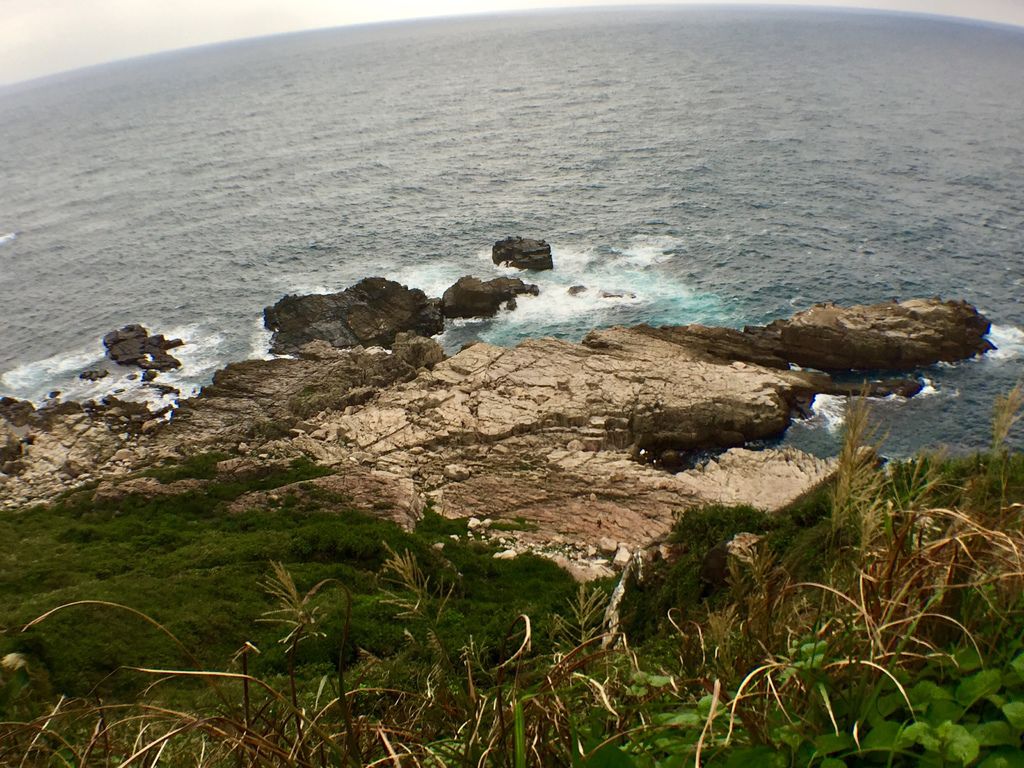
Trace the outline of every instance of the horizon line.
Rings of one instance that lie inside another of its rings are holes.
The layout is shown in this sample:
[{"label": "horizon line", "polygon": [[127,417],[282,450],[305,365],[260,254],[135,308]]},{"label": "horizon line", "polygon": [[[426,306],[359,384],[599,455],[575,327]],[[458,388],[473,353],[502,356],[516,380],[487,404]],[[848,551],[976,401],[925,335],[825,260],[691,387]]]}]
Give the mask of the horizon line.
[{"label": "horizon line", "polygon": [[609,12],[628,10],[668,10],[684,12],[697,9],[784,10],[815,12],[848,13],[919,18],[943,22],[1000,29],[1024,34],[1024,24],[997,21],[966,16],[897,9],[884,9],[854,5],[809,5],[781,2],[732,2],[726,0],[696,3],[652,2],[636,5],[603,4],[586,6],[559,6],[547,8],[530,8],[410,17],[297,29],[235,38],[230,38],[159,50],[77,66],[19,80],[0,82],[0,95],[9,90],[35,86],[51,80],[136,61],[231,45],[320,32],[411,24],[534,15]]}]

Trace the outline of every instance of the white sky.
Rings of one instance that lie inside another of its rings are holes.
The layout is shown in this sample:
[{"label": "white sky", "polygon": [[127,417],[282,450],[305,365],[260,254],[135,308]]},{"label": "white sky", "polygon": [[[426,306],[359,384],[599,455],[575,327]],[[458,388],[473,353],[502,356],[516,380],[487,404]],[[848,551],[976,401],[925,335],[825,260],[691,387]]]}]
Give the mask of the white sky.
[{"label": "white sky", "polygon": [[[169,49],[280,32],[389,20],[524,9],[578,6],[650,4],[651,0],[375,0],[369,3],[364,0],[0,0],[0,83],[10,83],[73,68]],[[1024,0],[788,0],[787,4],[813,6],[849,6],[961,16],[1024,26]],[[730,4],[755,4],[764,0],[718,0]],[[692,4],[697,0],[678,0],[672,4]]]}]

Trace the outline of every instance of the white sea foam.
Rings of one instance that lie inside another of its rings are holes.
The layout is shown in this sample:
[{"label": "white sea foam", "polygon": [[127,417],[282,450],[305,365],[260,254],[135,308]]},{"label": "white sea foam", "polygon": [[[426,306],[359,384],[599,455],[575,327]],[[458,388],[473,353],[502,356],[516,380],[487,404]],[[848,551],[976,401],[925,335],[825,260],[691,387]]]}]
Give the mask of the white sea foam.
[{"label": "white sea foam", "polygon": [[818,394],[814,398],[811,405],[813,415],[808,421],[813,425],[823,426],[830,433],[837,433],[841,431],[845,421],[848,402],[848,398],[842,396]]},{"label": "white sea foam", "polygon": [[17,233],[13,232],[0,235],[0,246],[7,244],[14,241],[17,237]]},{"label": "white sea foam", "polygon": [[0,375],[0,389],[22,399],[39,400],[44,398],[47,393],[55,388],[54,382],[103,362],[104,356],[102,346],[96,343],[40,360],[22,364]]},{"label": "white sea foam", "polygon": [[255,320],[253,333],[250,338],[250,344],[249,359],[269,360],[278,357],[269,351],[272,338],[273,332],[265,328],[262,316],[258,316]]},{"label": "white sea foam", "polygon": [[987,337],[996,348],[985,356],[989,359],[1002,361],[1020,358],[1024,352],[1024,329],[1010,325],[993,325]]},{"label": "white sea foam", "polygon": [[916,397],[920,398],[932,396],[939,394],[939,390],[935,385],[934,381],[926,377],[922,377],[922,381],[923,385],[922,388]]}]

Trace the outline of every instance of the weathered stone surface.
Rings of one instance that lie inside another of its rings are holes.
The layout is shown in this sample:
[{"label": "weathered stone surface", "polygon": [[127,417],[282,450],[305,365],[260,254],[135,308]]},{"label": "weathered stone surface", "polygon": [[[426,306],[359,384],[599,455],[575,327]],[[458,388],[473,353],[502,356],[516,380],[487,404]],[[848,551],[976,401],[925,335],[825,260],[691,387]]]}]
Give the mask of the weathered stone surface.
[{"label": "weathered stone surface", "polygon": [[515,308],[515,296],[520,295],[539,295],[539,288],[535,285],[524,283],[521,279],[505,277],[484,281],[472,276],[464,276],[444,292],[441,302],[442,312],[446,318],[484,318],[494,316],[503,304],[510,309]]},{"label": "weathered stone surface", "polygon": [[438,300],[428,298],[420,289],[411,289],[387,279],[375,277],[365,279],[338,293],[306,296],[288,295],[264,310],[264,325],[274,333],[270,349],[277,354],[295,354],[303,344],[322,339],[338,349],[360,345],[390,347],[399,332],[410,331],[422,336],[431,336],[441,332],[443,325]]},{"label": "weathered stone surface", "polygon": [[109,371],[105,369],[89,369],[81,372],[79,375],[79,379],[87,381],[97,381],[108,376],[109,375]]},{"label": "weathered stone surface", "polygon": [[545,555],[556,540],[581,552],[605,539],[634,551],[667,534],[677,514],[696,505],[727,499],[774,509],[824,481],[832,465],[794,451],[729,451],[712,467],[671,475],[631,459],[638,445],[735,445],[757,436],[776,434],[788,424],[790,396],[813,388],[822,376],[726,362],[635,330],[619,328],[593,333],[583,345],[547,339],[528,341],[511,350],[478,343],[405,383],[391,387],[367,403],[318,416],[319,429],[293,439],[291,445],[327,465],[341,466],[353,459],[412,479],[449,516],[526,522],[526,529],[504,534]]},{"label": "weathered stone surface", "polygon": [[102,339],[109,358],[117,364],[127,366],[137,366],[146,370],[165,371],[180,367],[181,363],[166,351],[181,346],[185,343],[180,339],[166,339],[162,334],[150,335],[147,329],[140,325],[132,324],[106,334]]},{"label": "weathered stone surface", "polygon": [[494,264],[516,267],[516,268],[537,271],[553,269],[553,262],[550,245],[542,240],[528,239],[520,237],[510,237],[503,240],[497,241],[492,248],[492,260]]},{"label": "weathered stone surface", "polygon": [[746,329],[746,334],[758,337],[769,344],[783,358],[798,365],[826,371],[855,370],[907,370],[940,362],[951,362],[972,357],[995,348],[985,337],[991,327],[989,321],[967,302],[943,301],[936,299],[914,299],[909,301],[856,306],[845,308],[830,304],[820,304],[789,319],[776,321],[763,328]]},{"label": "weathered stone surface", "polygon": [[325,410],[339,410],[366,402],[394,383],[415,378],[419,366],[434,365],[443,358],[443,352],[436,342],[420,337],[412,338],[398,334],[394,351],[390,354],[378,349],[335,349],[323,341],[309,343],[298,350],[297,359],[253,360],[230,364],[216,373],[212,384],[204,389],[198,397],[182,401],[171,422],[159,435],[158,442],[171,447],[198,445],[236,445],[240,442],[258,443],[285,437],[298,422]]}]

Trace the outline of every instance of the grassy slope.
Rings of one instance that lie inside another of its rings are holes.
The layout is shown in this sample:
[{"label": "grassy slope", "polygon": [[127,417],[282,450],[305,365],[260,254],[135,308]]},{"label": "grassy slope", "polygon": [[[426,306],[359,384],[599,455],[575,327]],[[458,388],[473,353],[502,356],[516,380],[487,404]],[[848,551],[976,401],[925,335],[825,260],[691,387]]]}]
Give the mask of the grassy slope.
[{"label": "grassy slope", "polygon": [[[221,667],[248,640],[263,651],[256,661],[257,672],[283,672],[284,656],[276,641],[282,631],[256,620],[275,605],[259,584],[268,576],[270,560],[283,563],[303,590],[323,579],[334,579],[353,593],[351,637],[345,654],[353,657],[358,647],[376,656],[394,656],[404,645],[403,627],[393,619],[396,609],[382,602],[387,588],[378,575],[388,549],[412,552],[435,582],[443,582],[455,589],[442,631],[455,644],[473,634],[486,645],[502,635],[518,613],[546,616],[574,590],[570,577],[552,564],[534,557],[494,561],[491,547],[448,538],[466,527],[429,514],[417,533],[406,533],[395,525],[346,508],[344,502],[323,494],[284,495],[270,507],[233,515],[224,510],[228,502],[251,490],[265,490],[322,474],[324,470],[300,461],[290,469],[245,482],[220,483],[213,479],[200,491],[166,498],[144,499],[132,496],[117,503],[94,503],[89,492],[76,494],[53,506],[32,508],[0,519],[0,540],[7,542],[0,565],[0,652],[25,651],[45,667],[55,691],[81,696],[123,664],[180,666],[192,664],[168,638],[136,616],[107,607],[85,606],[68,608],[24,634],[18,628],[53,607],[76,600],[107,600],[135,608],[168,627],[207,666]],[[345,599],[340,589],[324,589],[321,598],[328,637],[303,645],[299,662],[313,666],[334,665],[342,634]],[[213,477],[211,457],[198,457],[185,465],[156,472],[162,481]],[[104,683],[100,690],[126,692],[131,680],[122,674]],[[430,546],[443,540],[442,552]]]},{"label": "grassy slope", "polygon": [[[705,764],[744,765],[1024,765],[1024,659],[1020,574],[1000,572],[1008,556],[985,548],[992,537],[954,520],[949,530],[901,538],[899,528],[943,517],[927,510],[958,507],[997,533],[1001,526],[1018,541],[1024,488],[1024,454],[945,461],[935,459],[881,471],[868,462],[853,481],[871,492],[850,504],[861,515],[883,509],[870,547],[847,525],[837,527],[835,492],[824,491],[773,518],[750,509],[711,508],[684,516],[672,534],[679,558],[648,570],[644,584],[633,587],[622,610],[632,654],[601,654],[595,646],[563,656],[566,646],[552,642],[553,614],[569,614],[574,584],[551,563],[528,557],[496,562],[485,545],[450,541],[464,526],[429,514],[414,534],[347,509],[342,501],[324,496],[282,497],[270,508],[228,515],[224,505],[249,489],[274,487],[322,472],[308,463],[247,483],[208,484],[200,493],[102,506],[83,494],[0,521],[0,539],[17,542],[0,563],[0,651],[21,650],[47,675],[33,687],[32,700],[41,706],[58,692],[81,694],[95,690],[128,699],[140,683],[129,674],[103,679],[120,664],[189,666],[168,640],[136,618],[101,608],[71,608],[24,635],[16,627],[57,604],[76,599],[110,599],[139,608],[167,625],[206,664],[222,669],[246,639],[261,648],[252,670],[267,680],[285,681],[288,665],[279,627],[256,621],[275,605],[260,587],[272,559],[284,562],[302,591],[324,578],[336,579],[353,593],[351,635],[345,644],[343,592],[328,586],[317,596],[324,636],[298,645],[300,696],[312,700],[318,675],[331,671],[340,647],[352,670],[357,647],[363,659],[378,657],[376,683],[413,692],[414,697],[382,694],[363,709],[361,722],[389,721],[411,749],[449,755],[441,764],[475,764],[491,751],[488,764],[569,764],[570,744],[582,745],[587,757],[573,765],[692,765],[700,743]],[[699,575],[704,552],[740,530],[764,534],[763,557],[730,587],[708,595]],[[438,584],[450,585],[452,597],[437,619],[403,620],[393,597],[419,598],[381,576],[389,549],[412,552],[434,585],[422,607],[439,610]],[[496,662],[510,658],[509,629],[520,612],[533,617],[533,645],[504,680]],[[161,480],[212,476],[213,456],[160,472]],[[306,739],[283,708],[264,726],[288,744]],[[925,616],[924,612],[964,621],[970,636]],[[363,732],[360,751],[380,757],[384,746]],[[186,686],[177,692],[187,707],[209,707]],[[833,585],[836,595],[799,585],[810,580]],[[735,710],[713,706],[715,685]],[[864,621],[896,624],[864,634]],[[331,764],[332,757],[309,755],[308,765]],[[450,667],[439,678],[436,666],[446,653]],[[850,734],[858,733],[876,745],[866,750]],[[937,578],[965,586],[945,591]],[[1006,589],[987,575],[1007,576]],[[462,728],[476,717],[480,730]]]}]

